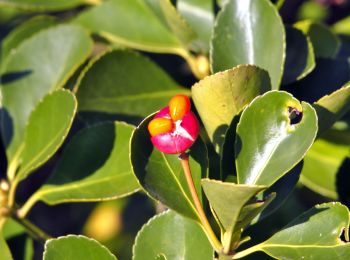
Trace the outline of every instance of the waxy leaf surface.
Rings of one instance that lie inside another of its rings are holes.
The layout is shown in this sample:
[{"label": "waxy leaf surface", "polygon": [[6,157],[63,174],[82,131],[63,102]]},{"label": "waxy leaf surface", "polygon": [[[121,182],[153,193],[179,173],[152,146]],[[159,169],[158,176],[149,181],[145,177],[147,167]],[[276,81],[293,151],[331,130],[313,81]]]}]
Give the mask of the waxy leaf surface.
[{"label": "waxy leaf surface", "polygon": [[[245,184],[265,185],[270,186],[296,165],[303,157],[312,144],[316,136],[317,130],[317,118],[315,110],[307,103],[303,102],[301,103],[286,92],[271,91],[255,99],[243,112],[239,123],[237,127],[237,134],[235,148],[238,183]],[[300,122],[293,122],[290,118],[290,114],[293,109],[298,111]]]}]

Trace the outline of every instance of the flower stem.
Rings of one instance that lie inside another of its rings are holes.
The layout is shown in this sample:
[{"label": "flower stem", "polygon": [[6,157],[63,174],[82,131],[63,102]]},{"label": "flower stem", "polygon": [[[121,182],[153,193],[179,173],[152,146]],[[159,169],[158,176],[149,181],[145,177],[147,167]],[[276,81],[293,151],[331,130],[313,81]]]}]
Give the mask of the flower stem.
[{"label": "flower stem", "polygon": [[186,153],[182,153],[179,157],[186,179],[188,186],[192,196],[193,201],[203,228],[216,252],[220,253],[222,250],[222,246],[220,242],[217,238],[207,218],[200,201],[195,187],[191,173],[189,162],[189,155]]},{"label": "flower stem", "polygon": [[23,226],[31,237],[43,243],[45,243],[45,241],[51,238],[51,237],[38,227],[29,221],[30,220],[20,218],[15,215],[17,214],[12,214],[12,218],[18,223]]}]

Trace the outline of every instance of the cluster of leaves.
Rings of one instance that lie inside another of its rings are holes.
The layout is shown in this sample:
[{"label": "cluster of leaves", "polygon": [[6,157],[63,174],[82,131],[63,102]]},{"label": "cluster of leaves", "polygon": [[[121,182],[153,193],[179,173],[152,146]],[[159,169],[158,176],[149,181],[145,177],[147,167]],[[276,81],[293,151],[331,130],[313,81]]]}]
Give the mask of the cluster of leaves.
[{"label": "cluster of leaves", "polygon": [[[348,154],[349,129],[346,116],[350,106],[350,77],[345,35],[341,37],[333,32],[350,35],[348,18],[331,28],[313,21],[303,21],[290,25],[284,25],[278,11],[281,1],[276,6],[268,0],[181,0],[176,0],[176,7],[168,0],[110,0],[106,1],[80,0],[53,1],[37,0],[0,0],[0,13],[12,12],[20,17],[30,17],[12,30],[2,41],[0,66],[1,74],[1,134],[7,157],[7,181],[1,183],[0,204],[0,250],[2,259],[13,259],[5,240],[25,231],[17,226],[12,219],[25,226],[27,231],[44,239],[27,221],[26,215],[38,201],[53,205],[69,202],[85,202],[117,199],[141,190],[170,209],[152,218],[138,233],[133,249],[133,259],[214,259],[214,250],[221,259],[238,259],[260,250],[277,259],[344,259],[350,256],[348,230],[350,218],[347,207],[339,203],[327,203],[315,206],[266,240],[251,247],[242,245],[250,239],[246,228],[264,219],[282,205],[298,181],[313,190],[332,199],[338,199],[337,174]],[[146,128],[152,113],[165,106],[170,97],[177,93],[190,94],[205,130],[189,152],[193,180],[202,205],[211,205],[207,212],[213,216],[221,232],[221,248],[211,245],[204,231],[177,157],[163,154],[153,148]],[[47,240],[43,259],[117,259],[107,249],[94,240],[81,236],[71,235]],[[16,188],[55,154],[67,138],[73,123],[79,121],[81,130],[71,132],[57,163],[48,180],[21,205],[16,204]],[[151,59],[138,51],[172,54],[182,57],[199,81],[190,88],[182,87]],[[32,255],[31,238],[27,240],[28,255]],[[56,16],[36,14],[44,12],[57,12]],[[132,125],[146,117],[137,128]],[[213,11],[216,4],[219,12]]]}]

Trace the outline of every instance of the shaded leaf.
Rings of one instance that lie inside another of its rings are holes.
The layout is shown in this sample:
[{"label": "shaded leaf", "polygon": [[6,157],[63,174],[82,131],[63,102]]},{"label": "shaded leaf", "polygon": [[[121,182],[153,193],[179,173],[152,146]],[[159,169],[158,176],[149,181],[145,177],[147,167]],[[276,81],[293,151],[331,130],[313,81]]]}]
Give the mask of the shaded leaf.
[{"label": "shaded leaf", "polygon": [[284,72],[282,82],[283,84],[287,84],[303,78],[311,72],[315,67],[315,57],[312,44],[309,37],[305,35],[298,29],[291,27],[286,27],[286,60],[284,66]]},{"label": "shaded leaf", "polygon": [[20,180],[25,179],[29,174],[31,172],[46,162],[56,152],[63,142],[69,131],[74,118],[77,107],[77,103],[74,95],[66,90],[57,90],[47,96],[38,104],[30,115],[28,121],[25,131],[24,144],[20,157],[21,162],[21,166],[16,177]]},{"label": "shaded leaf", "polygon": [[90,64],[88,69],[82,74],[77,93],[77,97],[79,102],[79,110],[84,111],[97,111],[132,116],[145,116],[153,112],[166,105],[169,99],[176,94],[182,93],[187,94],[188,90],[179,87],[168,75],[149,59],[134,52],[121,50],[115,50],[105,54]]},{"label": "shaded leaf", "polygon": [[283,24],[281,18],[273,4],[268,0],[259,0],[261,1],[249,0],[242,1],[238,0],[227,1],[227,2],[219,13],[214,28],[211,49],[211,63],[213,72],[224,71],[240,64],[254,64],[268,71],[270,76],[273,89],[278,89],[281,81],[285,56],[285,33]]},{"label": "shaded leaf", "polygon": [[191,259],[212,260],[214,252],[205,234],[198,224],[192,220],[183,217],[172,211],[168,211],[154,217],[147,223],[143,227],[139,232],[136,238],[133,248],[133,260],[174,259]]},{"label": "shaded leaf", "polygon": [[318,124],[319,130],[318,135],[322,134],[327,130],[338,120],[346,114],[350,109],[350,82],[346,84],[346,85],[330,94],[325,96],[314,102],[313,107],[315,108],[318,118]]},{"label": "shaded leaf", "polygon": [[[243,112],[239,123],[237,127],[237,134],[235,148],[238,183],[245,184],[265,185],[270,186],[296,165],[303,157],[312,144],[316,136],[317,130],[317,117],[314,109],[307,103],[303,102],[301,103],[291,95],[286,92],[271,91],[255,99]],[[299,121],[294,123],[290,117],[299,113]]]},{"label": "shaded leaf", "polygon": [[61,259],[70,260],[82,259],[89,260],[97,260],[95,259],[104,260],[115,260],[117,259],[107,248],[96,241],[96,240],[79,235],[67,235],[69,236],[60,237],[53,239],[48,240],[45,245],[45,249],[43,257],[43,260],[63,260]]},{"label": "shaded leaf", "polygon": [[265,71],[255,66],[249,65],[242,65],[223,72],[219,72],[213,75],[207,77],[192,86],[192,96],[194,103],[208,134],[218,152],[221,147],[225,133],[234,116],[241,112],[242,109],[253,99],[257,96],[271,89],[268,73]]},{"label": "shaded leaf", "polygon": [[336,189],[336,175],[343,161],[349,153],[349,149],[348,145],[343,144],[343,145],[331,142],[331,141],[323,139],[318,139],[312,146],[305,156],[304,161],[304,166],[302,172],[301,178],[301,182],[307,187],[315,192],[327,197],[334,199],[337,199],[338,197]]},{"label": "shaded leaf", "polygon": [[[131,140],[131,159],[133,170],[141,185],[145,190],[149,196],[161,202],[170,208],[186,216],[198,221],[198,218],[192,198],[179,160],[177,155],[164,154],[155,149],[152,144],[150,138],[147,128],[148,123],[152,119],[153,114],[144,120],[134,131]],[[190,149],[190,165],[192,173],[192,177],[198,194],[201,201],[202,195],[200,181],[202,177],[207,177],[208,173],[208,164],[207,151],[204,143],[199,137],[194,145]]]},{"label": "shaded leaf", "polygon": [[213,9],[214,5],[213,0],[179,0],[175,3],[177,4],[177,9],[190,25],[197,34],[197,38],[194,41],[193,45],[200,49],[202,53],[209,53],[209,44],[212,30],[214,22],[214,11]]},{"label": "shaded leaf", "polygon": [[[262,251],[277,259],[318,259],[322,260],[335,259],[347,259],[350,255],[350,245],[348,242],[349,212],[347,208],[341,204],[333,202],[317,205],[297,218],[289,224],[282,230],[274,234],[270,239],[247,250],[247,252]],[[342,241],[340,237],[344,230],[347,242]],[[240,258],[240,252],[234,257]]]},{"label": "shaded leaf", "polygon": [[0,7],[12,7],[20,9],[23,9],[27,11],[62,11],[68,9],[69,9],[85,4],[95,4],[99,2],[99,0],[52,0],[48,1],[44,0],[0,0]]},{"label": "shaded leaf", "polygon": [[23,41],[31,36],[36,33],[40,31],[56,24],[57,22],[55,17],[51,16],[47,16],[43,15],[44,16],[36,16],[26,21],[13,29],[5,38],[2,43],[1,52],[2,60],[6,59],[6,57],[20,45]]},{"label": "shaded leaf", "polygon": [[24,215],[23,210],[28,210],[36,201],[41,200],[50,205],[53,205],[66,202],[96,201],[119,198],[130,194],[136,191],[139,187],[135,178],[132,172],[129,160],[129,141],[133,127],[124,123],[114,122],[116,123],[106,122],[89,127],[82,130],[76,135],[72,139],[64,151],[62,157],[49,180],[37,191],[32,196],[21,210]]},{"label": "shaded leaf", "polygon": [[45,95],[50,92],[63,86],[63,85],[72,74],[77,67],[85,60],[91,51],[92,43],[90,38],[82,28],[76,26],[66,25],[53,27],[40,32],[29,38],[19,46],[15,52],[8,56],[7,62],[3,65],[2,78],[2,114],[1,127],[3,140],[6,147],[6,151],[10,169],[10,176],[13,173],[18,165],[18,159],[20,148],[23,144],[25,127],[28,122],[29,115],[34,108]]},{"label": "shaded leaf", "polygon": [[310,20],[305,20],[307,21],[302,21],[295,24],[294,26],[302,31],[309,36],[313,45],[314,51],[316,57],[326,58],[330,58],[335,57],[338,51],[340,46],[340,42],[338,37],[326,26],[320,23],[314,22]]}]

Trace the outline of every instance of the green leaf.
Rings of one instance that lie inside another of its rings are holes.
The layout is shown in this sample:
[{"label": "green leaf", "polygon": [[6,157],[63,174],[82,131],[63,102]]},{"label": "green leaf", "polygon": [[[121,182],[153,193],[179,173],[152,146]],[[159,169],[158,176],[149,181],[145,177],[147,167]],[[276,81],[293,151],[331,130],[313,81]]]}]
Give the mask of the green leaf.
[{"label": "green leaf", "polygon": [[6,242],[2,234],[2,232],[0,229],[0,245],[1,259],[4,260],[13,260],[10,250],[8,247]]},{"label": "green leaf", "polygon": [[[235,148],[238,183],[245,184],[265,185],[270,186],[296,165],[304,156],[312,144],[316,136],[317,130],[317,118],[316,113],[312,106],[305,102],[301,103],[291,95],[286,92],[271,91],[255,99],[243,112],[239,123],[237,127],[237,134]],[[298,112],[301,118],[299,122],[294,122],[289,118],[294,116],[292,109]]]},{"label": "green leaf", "polygon": [[10,53],[15,51],[16,48],[25,40],[36,33],[42,30],[51,27],[57,23],[56,17],[43,15],[41,16],[36,16],[24,22],[18,26],[13,29],[5,38],[2,43],[1,49],[2,63]]},{"label": "green leaf", "polygon": [[[131,140],[131,159],[133,170],[141,185],[145,190],[149,196],[161,202],[170,208],[187,217],[198,220],[198,216],[188,187],[184,173],[177,155],[171,155],[162,153],[155,149],[152,144],[150,138],[147,128],[148,124],[154,115],[150,115],[134,130]],[[199,137],[194,145],[190,149],[190,165],[192,173],[192,177],[198,194],[201,201],[202,195],[200,181],[202,177],[207,177],[208,173],[208,164],[207,151],[204,143]]]},{"label": "green leaf", "polygon": [[4,64],[2,72],[2,118],[1,125],[2,135],[6,150],[9,166],[9,174],[12,176],[18,165],[18,158],[24,139],[24,133],[30,113],[44,96],[50,92],[63,86],[66,81],[78,67],[86,59],[90,52],[92,47],[92,41],[85,31],[80,27],[68,25],[62,25],[41,31],[23,42],[14,53],[8,56],[7,62]]},{"label": "green leaf", "polygon": [[230,124],[234,116],[240,113],[244,106],[257,96],[271,89],[268,73],[265,71],[255,66],[249,65],[242,65],[232,69],[209,76],[192,86],[192,96],[194,103],[208,134],[218,152],[223,142],[225,132]]},{"label": "green leaf", "polygon": [[345,17],[345,18],[338,21],[334,24],[332,26],[333,31],[338,34],[349,35],[350,35],[350,16]]},{"label": "green leaf", "polygon": [[323,97],[317,101],[312,104],[315,109],[318,117],[318,124],[319,130],[318,135],[322,134],[327,130],[338,120],[346,114],[350,109],[350,82],[346,84],[346,85],[330,94]]},{"label": "green leaf", "polygon": [[349,153],[349,149],[348,145],[334,143],[328,140],[322,139],[318,139],[309,150],[304,159],[304,165],[300,181],[307,187],[315,192],[327,197],[334,199],[338,198],[336,186],[337,173],[343,161]]},{"label": "green leaf", "polygon": [[213,0],[179,0],[175,3],[177,4],[177,9],[190,25],[197,34],[197,38],[195,39],[193,44],[198,48],[205,54],[209,52],[209,44],[214,23],[214,11],[213,9],[214,5]]},{"label": "green leaf", "polygon": [[326,26],[320,23],[314,22],[310,20],[305,20],[307,21],[302,21],[295,24],[294,26],[299,29],[309,36],[313,45],[314,51],[316,57],[327,58],[334,58],[337,53],[339,49],[340,45],[340,41],[338,37]]},{"label": "green leaf", "polygon": [[137,49],[154,52],[162,52],[179,54],[184,52],[182,45],[175,35],[170,31],[153,11],[151,7],[147,3],[147,1],[141,0],[129,1],[131,0],[113,0],[105,2],[84,12],[76,18],[73,22],[84,26],[93,32],[98,34],[112,42],[118,44]]},{"label": "green leaf", "polygon": [[82,75],[77,93],[77,97],[79,102],[79,110],[84,111],[97,111],[118,114],[137,116],[146,116],[162,107],[166,105],[171,97],[176,94],[181,93],[188,94],[188,90],[181,88],[162,70],[157,65],[147,58],[134,52],[121,50],[115,50],[105,54],[101,57],[91,63],[86,71]]},{"label": "green leaf", "polygon": [[49,0],[51,1],[43,0],[0,0],[0,8],[3,7],[11,7],[21,9],[28,11],[61,11],[79,6],[79,5],[88,4],[95,4],[99,3],[100,0]]},{"label": "green leaf", "polygon": [[224,71],[240,64],[254,64],[268,71],[270,76],[273,89],[278,89],[281,81],[285,57],[285,33],[282,21],[274,5],[268,0],[246,0],[244,1],[238,0],[227,1],[227,2],[219,13],[214,28],[213,36],[211,44],[211,63],[213,72]]},{"label": "green leaf", "polygon": [[25,179],[29,174],[31,172],[46,162],[59,148],[65,139],[69,131],[73,121],[77,107],[77,102],[73,94],[66,90],[57,90],[47,96],[38,104],[30,115],[25,131],[24,144],[20,157],[21,162],[21,166],[16,177],[20,180]]},{"label": "green leaf", "polygon": [[262,209],[263,201],[257,202],[253,199],[257,194],[267,188],[266,186],[246,185],[242,185],[231,183],[227,183],[219,181],[207,179],[203,179],[201,182],[204,191],[214,212],[213,213],[217,220],[224,238],[223,239],[224,246],[231,248],[231,244],[234,243],[234,249],[238,244],[242,230],[247,225],[259,214]]},{"label": "green leaf", "polygon": [[117,259],[106,247],[102,245],[94,239],[85,237],[80,235],[67,235],[69,236],[60,237],[53,239],[48,240],[45,245],[45,249],[43,257],[43,260],[63,260],[61,259],[70,260],[82,259],[87,260],[97,260],[95,259],[104,260],[115,260]]},{"label": "green leaf", "polygon": [[[349,213],[347,207],[339,203],[332,202],[318,205],[303,214],[290,223],[282,230],[274,234],[270,239],[247,250],[247,252],[262,251],[277,259],[317,259],[321,260],[336,259],[348,259],[350,256],[350,245],[348,241]],[[346,243],[339,238],[344,230]],[[236,259],[240,257],[240,252],[235,257]]]},{"label": "green leaf", "polygon": [[64,151],[60,160],[52,175],[44,186],[35,192],[21,210],[24,216],[28,210],[36,201],[41,200],[50,205],[53,205],[66,202],[97,201],[114,199],[131,194],[139,188],[138,184],[132,172],[129,160],[129,142],[133,127],[124,123],[114,122],[105,122],[84,129],[74,136]]},{"label": "green leaf", "polygon": [[[183,217],[172,211],[168,211],[157,215],[144,225],[137,235],[133,249],[133,260],[175,259],[190,259],[213,260],[213,250],[205,234],[198,224],[192,220]],[[162,258],[159,258],[161,254]]]},{"label": "green leaf", "polygon": [[286,39],[287,43],[286,48],[286,59],[284,67],[284,71],[282,83],[287,84],[303,78],[311,72],[315,67],[315,56],[312,44],[310,38],[306,35],[300,30],[292,27],[286,27]]}]

